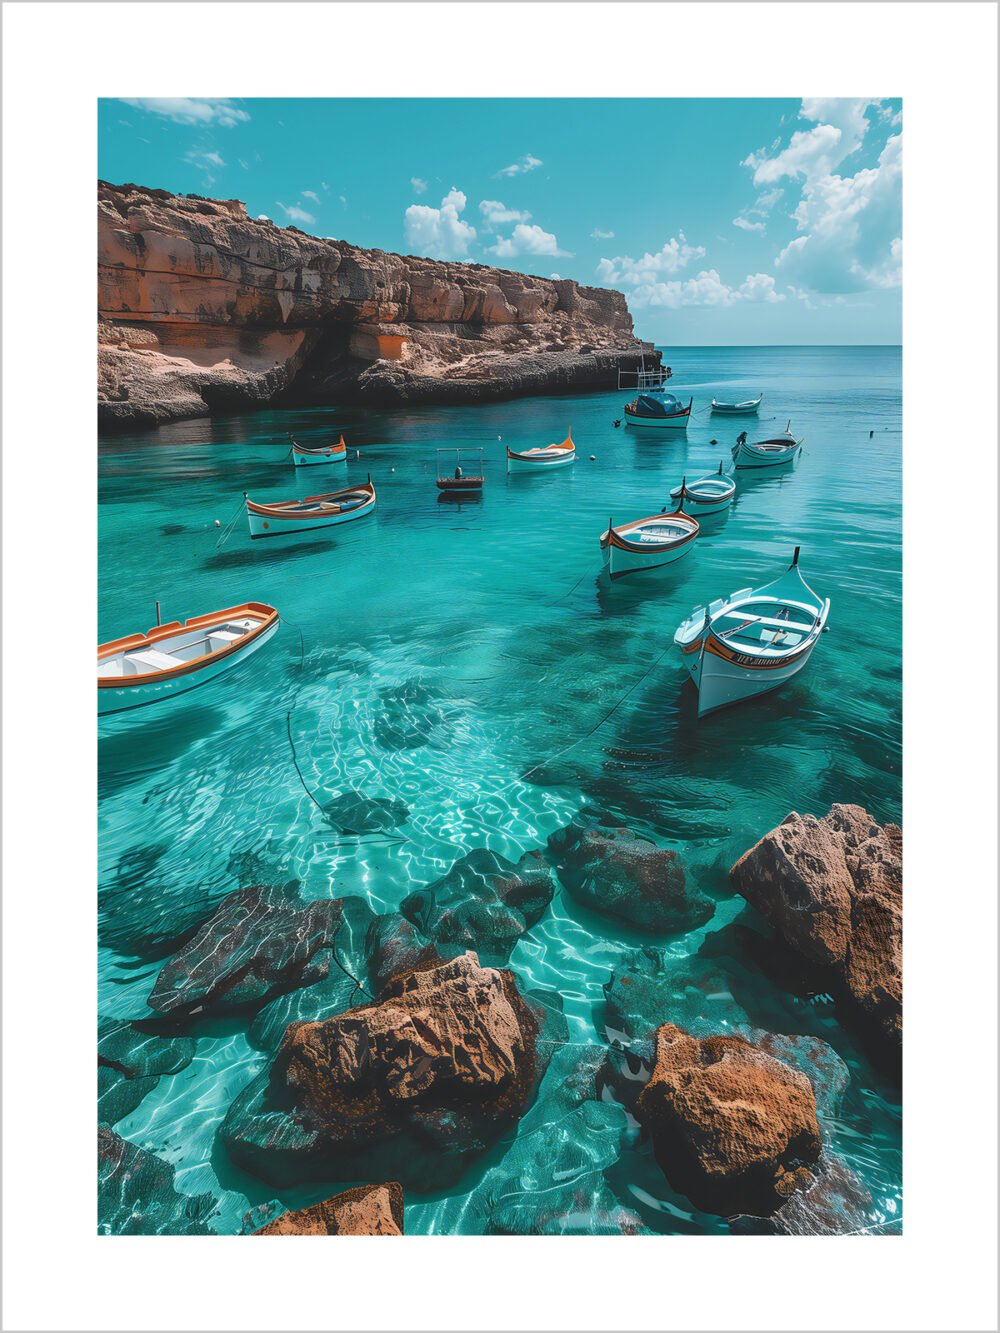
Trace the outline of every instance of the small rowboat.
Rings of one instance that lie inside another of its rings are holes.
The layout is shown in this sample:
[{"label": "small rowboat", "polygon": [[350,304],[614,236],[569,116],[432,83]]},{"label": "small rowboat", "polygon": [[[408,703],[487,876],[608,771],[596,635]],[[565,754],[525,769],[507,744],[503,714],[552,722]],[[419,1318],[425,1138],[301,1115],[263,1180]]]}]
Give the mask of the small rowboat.
[{"label": "small rowboat", "polygon": [[313,530],[357,519],[373,511],[376,503],[375,489],[370,479],[364,484],[322,495],[265,504],[255,503],[244,493],[251,538],[257,538]]},{"label": "small rowboat", "polygon": [[761,441],[750,443],[743,440],[734,446],[732,455],[736,468],[754,468],[783,465],[792,461],[796,456],[802,444],[802,439],[796,439],[790,432],[790,421],[785,432],[777,436]]},{"label": "small rowboat", "polygon": [[792,564],[780,578],[756,590],[747,587],[705,607],[697,607],[675,632],[674,641],[699,692],[698,717],[779,687],[803,669],[825,628],[831,602],[816,595],[802,577],[798,567],[799,550],[796,546]]},{"label": "small rowboat", "polygon": [[600,546],[612,580],[643,570],[653,569],[673,562],[690,550],[699,532],[699,524],[695,519],[682,511],[684,486],[682,482],[682,500],[676,510],[625,524],[616,529],[610,519],[608,529],[601,535]]},{"label": "small rowboat", "polygon": [[686,407],[671,393],[661,390],[649,390],[641,394],[632,402],[625,405],[624,412],[626,425],[672,430],[686,430],[689,422],[693,401],[691,397]]},{"label": "small rowboat", "polygon": [[570,429],[564,441],[560,443],[519,452],[512,451],[508,445],[506,452],[508,472],[519,471],[541,471],[563,466],[575,462],[575,448]]},{"label": "small rowboat", "polygon": [[346,443],[341,433],[337,444],[313,449],[305,448],[299,445],[292,439],[291,448],[292,460],[296,467],[322,465],[347,461]]},{"label": "small rowboat", "polygon": [[732,415],[751,415],[757,413],[763,398],[762,392],[756,399],[735,403],[722,403],[713,398],[711,406],[712,413]]},{"label": "small rowboat", "polygon": [[98,714],[103,716],[130,710],[184,693],[211,680],[261,647],[278,630],[279,614],[273,607],[254,601],[179,622],[157,625],[145,634],[135,634],[99,645],[97,652]]},{"label": "small rowboat", "polygon": [[701,516],[718,512],[728,507],[736,494],[736,485],[734,480],[723,471],[723,466],[720,461],[718,472],[689,483],[683,482],[681,486],[673,488],[670,493],[672,499],[681,500],[681,507],[686,514]]}]

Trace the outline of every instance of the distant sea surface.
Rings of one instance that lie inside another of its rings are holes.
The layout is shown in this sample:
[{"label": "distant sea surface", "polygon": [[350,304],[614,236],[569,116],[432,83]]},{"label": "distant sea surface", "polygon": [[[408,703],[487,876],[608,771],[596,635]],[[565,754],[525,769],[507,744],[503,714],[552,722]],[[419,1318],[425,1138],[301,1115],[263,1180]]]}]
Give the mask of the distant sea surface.
[{"label": "distant sea surface", "polygon": [[[510,964],[524,988],[549,987],[563,996],[573,1042],[606,1041],[602,987],[625,950],[652,943],[683,959],[742,913],[725,873],[736,858],[791,810],[824,814],[833,802],[859,802],[882,822],[901,816],[901,351],[890,347],[666,348],[676,395],[695,399],[686,438],[616,428],[625,392],[531,398],[474,407],[284,410],[184,422],[100,442],[100,640],[149,628],[159,598],[164,619],[179,619],[253,599],[274,604],[285,622],[273,642],[217,683],[141,713],[100,742],[100,1012],[137,1017],[161,964],[129,955],[129,932],[155,931],[158,915],[208,891],[220,898],[252,872],[301,881],[305,899],[359,893],[379,912],[442,875],[466,851],[486,846],[514,860],[588,806],[680,852],[688,874],[717,903],[713,920],[688,936],[651,938],[581,909],[563,891],[515,949]],[[670,643],[676,625],[698,603],[777,576],[799,544],[806,581],[831,602],[830,627],[805,670],[784,690],[697,721],[694,692]],[[240,1207],[274,1197],[294,1207],[349,1187],[337,1181],[279,1193],[230,1167],[214,1136],[231,1101],[266,1063],[238,1021],[199,1030],[195,1061],[159,1084],[115,1129],[175,1165],[178,1190],[235,1199],[223,1229],[238,1230]],[[896,1087],[886,1084],[830,1004],[789,993],[743,958],[739,1003],[756,1027],[824,1038],[848,1064],[852,1081],[832,1128],[833,1146],[869,1188],[874,1224],[901,1216],[901,1111]],[[794,468],[740,474],[737,501],[675,566],[609,584],[597,541],[605,526],[659,512],[674,484],[715,471],[744,425],[753,438],[785,429],[787,421],[806,443]],[[250,543],[241,496],[275,501],[362,482],[370,472],[378,491],[376,516],[334,529]],[[645,1147],[633,1144],[613,1170],[616,1196],[662,1233],[725,1231],[670,1188]],[[405,842],[367,841],[344,848],[302,784],[323,804],[348,787],[406,803]],[[466,1230],[466,1200],[497,1152],[442,1197],[407,1196],[407,1232]],[[483,447],[486,483],[481,500],[440,501],[434,484],[437,448]],[[560,441],[572,427],[577,463],[544,476],[505,475],[504,451]],[[306,447],[324,444],[342,430],[350,447],[347,465],[295,473],[287,456],[289,431]],[[710,399],[740,400],[764,390],[760,420],[711,417]],[[289,708],[301,776],[295,769],[285,723]]]}]

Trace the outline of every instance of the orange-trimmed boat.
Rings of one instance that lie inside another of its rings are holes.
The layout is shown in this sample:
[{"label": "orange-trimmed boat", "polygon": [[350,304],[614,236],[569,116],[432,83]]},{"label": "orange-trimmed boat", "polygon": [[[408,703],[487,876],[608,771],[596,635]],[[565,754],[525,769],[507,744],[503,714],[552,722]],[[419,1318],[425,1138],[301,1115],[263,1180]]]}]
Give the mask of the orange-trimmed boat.
[{"label": "orange-trimmed boat", "polygon": [[341,432],[337,444],[318,448],[306,448],[299,445],[292,437],[291,448],[292,460],[296,467],[331,464],[347,461],[346,443]]},{"label": "orange-trimmed boat", "polygon": [[686,494],[685,485],[682,481],[678,506],[675,510],[635,521],[616,527],[610,519],[608,529],[601,535],[600,545],[610,577],[614,580],[634,572],[657,568],[677,560],[691,549],[699,533],[700,527],[698,521],[683,510]]},{"label": "orange-trimmed boat", "polygon": [[376,502],[375,488],[369,476],[367,482],[362,485],[299,500],[295,499],[264,504],[252,501],[244,494],[251,537],[256,538],[314,530],[360,518],[374,510]]},{"label": "orange-trimmed boat", "polygon": [[535,448],[520,452],[512,451],[508,445],[506,453],[508,472],[521,471],[529,471],[538,472],[565,465],[575,461],[575,444],[572,438],[570,428],[565,439],[561,443]]},{"label": "orange-trimmed boat", "polygon": [[128,711],[189,691],[212,680],[253,653],[275,633],[279,624],[279,613],[268,604],[249,602],[179,622],[159,624],[144,634],[134,634],[98,645],[98,712],[101,716]]}]

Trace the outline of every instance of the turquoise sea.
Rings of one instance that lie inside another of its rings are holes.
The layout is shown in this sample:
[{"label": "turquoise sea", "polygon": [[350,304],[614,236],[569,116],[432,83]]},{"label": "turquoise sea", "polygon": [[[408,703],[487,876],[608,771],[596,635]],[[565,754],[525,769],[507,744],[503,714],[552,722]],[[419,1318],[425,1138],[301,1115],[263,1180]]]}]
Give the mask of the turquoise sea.
[{"label": "turquoise sea", "polygon": [[[515,860],[589,806],[680,852],[688,874],[717,904],[712,920],[690,935],[652,938],[583,909],[561,892],[509,961],[525,989],[547,987],[562,995],[573,1043],[606,1042],[603,986],[624,950],[653,943],[678,960],[707,948],[733,979],[731,1021],[824,1039],[848,1065],[852,1080],[829,1128],[832,1146],[868,1187],[875,1225],[901,1218],[901,1110],[898,1087],[879,1071],[825,998],[796,993],[739,951],[737,921],[745,905],[728,887],[726,869],[791,810],[824,814],[833,801],[861,803],[881,821],[901,819],[901,354],[898,348],[669,348],[675,393],[696,399],[687,438],[649,437],[611,423],[622,414],[625,393],[540,397],[468,408],[280,410],[186,422],[100,441],[100,640],[150,627],[157,598],[168,620],[254,599],[274,604],[285,621],[275,640],[230,674],[174,703],[140,711],[99,742],[101,1016],[139,1017],[163,959],[147,941],[244,883],[300,880],[304,899],[360,894],[379,912],[442,875],[466,851],[485,846]],[[781,691],[697,721],[694,692],[670,643],[675,627],[696,603],[776,577],[798,546],[809,585],[832,601],[829,628],[805,671]],[[160,1082],[115,1129],[174,1165],[178,1190],[220,1196],[217,1230],[237,1231],[248,1202],[311,1203],[351,1184],[325,1181],[279,1193],[231,1166],[215,1135],[229,1104],[266,1062],[247,1040],[247,1019],[202,1024],[192,1064]],[[737,500],[674,566],[609,584],[597,545],[610,515],[622,522],[660,511],[674,484],[715,470],[745,423],[708,415],[711,397],[743,398],[764,390],[758,436],[791,426],[806,442],[794,468],[740,474]],[[244,492],[266,501],[343,487],[370,474],[378,487],[377,514],[333,530],[251,543],[243,515],[220,545]],[[724,1232],[727,1224],[674,1193],[636,1135],[605,1173],[617,1200],[660,1233]],[[407,1232],[475,1231],[475,1186],[504,1159],[505,1144],[474,1164],[447,1195],[406,1197]],[[396,839],[339,835],[316,808],[348,787],[406,803],[411,815]],[[440,500],[434,485],[436,447],[483,446],[487,484],[480,500]],[[543,476],[505,475],[504,450],[559,441],[572,426],[577,464]],[[287,455],[287,431],[309,447],[343,429],[350,449],[347,465],[295,474]]]}]

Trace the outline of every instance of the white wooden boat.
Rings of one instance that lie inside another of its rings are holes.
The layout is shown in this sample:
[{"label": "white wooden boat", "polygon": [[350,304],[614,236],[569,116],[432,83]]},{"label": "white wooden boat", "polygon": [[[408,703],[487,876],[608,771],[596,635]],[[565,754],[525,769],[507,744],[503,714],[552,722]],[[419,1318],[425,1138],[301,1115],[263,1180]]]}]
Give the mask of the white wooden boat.
[{"label": "white wooden boat", "polygon": [[685,407],[675,395],[662,388],[646,390],[624,407],[625,425],[663,430],[687,430],[693,402],[693,396]]},{"label": "white wooden boat", "polygon": [[370,479],[362,485],[299,500],[295,499],[265,504],[254,502],[244,493],[251,538],[257,538],[314,530],[360,518],[373,511],[376,503],[375,489]]},{"label": "white wooden boat", "polygon": [[796,456],[803,442],[801,438],[797,439],[790,433],[790,421],[784,433],[764,440],[749,443],[744,440],[735,445],[732,452],[735,467],[739,469],[778,466],[791,462]]},{"label": "white wooden boat", "polygon": [[344,438],[342,433],[336,445],[323,446],[318,448],[305,448],[292,439],[291,452],[293,463],[297,467],[323,465],[346,462],[347,452]]},{"label": "white wooden boat", "polygon": [[506,452],[508,472],[523,471],[538,472],[566,465],[575,462],[575,447],[570,430],[562,443],[535,448],[520,452],[512,451],[508,445]]},{"label": "white wooden boat", "polygon": [[264,603],[250,602],[179,622],[159,624],[145,634],[134,634],[98,645],[97,655],[98,713],[102,716],[123,712],[184,693],[211,680],[250,655],[276,632],[279,622],[278,611]]},{"label": "white wooden boat", "polygon": [[755,399],[734,403],[722,403],[713,398],[711,406],[712,413],[730,415],[748,415],[757,414],[763,397],[762,393]]},{"label": "white wooden boat", "polygon": [[674,562],[691,549],[700,529],[696,519],[683,512],[683,499],[676,510],[637,520],[616,528],[609,518],[609,528],[601,535],[600,544],[606,566],[613,580],[641,570],[649,570]]},{"label": "white wooden boat", "polygon": [[736,493],[736,482],[723,471],[723,466],[720,461],[718,472],[699,479],[691,483],[684,482],[671,490],[670,494],[673,499],[680,500],[683,511],[696,517],[721,511],[730,505]]},{"label": "white wooden boat", "polygon": [[674,641],[698,690],[698,717],[779,687],[803,669],[826,626],[830,605],[829,599],[821,599],[804,581],[798,566],[799,547],[787,571],[771,583],[758,589],[746,588],[697,609],[675,631]]}]

